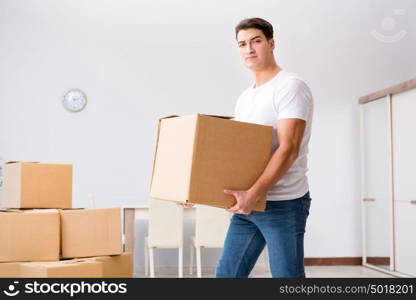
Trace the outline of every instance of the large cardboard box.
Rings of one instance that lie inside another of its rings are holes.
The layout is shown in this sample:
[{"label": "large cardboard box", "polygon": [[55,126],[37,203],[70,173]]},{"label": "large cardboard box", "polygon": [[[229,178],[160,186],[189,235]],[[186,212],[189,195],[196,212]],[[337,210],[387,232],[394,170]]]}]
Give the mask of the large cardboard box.
[{"label": "large cardboard box", "polygon": [[50,164],[31,162],[9,162],[4,165],[3,200],[2,206],[6,208],[72,208],[72,165],[68,164]]},{"label": "large cardboard box", "polygon": [[122,243],[121,220],[120,208],[103,208],[60,210],[61,220],[62,258],[72,258],[87,257],[107,255],[118,255],[122,253]]},{"label": "large cardboard box", "polygon": [[[242,190],[250,188],[265,169],[271,155],[273,127],[230,120],[230,118],[197,114],[185,116],[173,116],[162,118],[159,122],[151,185],[151,198],[209,205],[224,208],[228,208],[234,204],[235,200],[233,196],[224,194],[223,189],[229,189]],[[265,197],[257,203],[254,210],[265,211]]]},{"label": "large cardboard box", "polygon": [[74,259],[74,261],[80,261],[85,260],[98,262],[102,263],[103,271],[103,278],[129,278],[133,277],[133,260],[132,253],[127,252],[120,255],[91,257],[80,259]]},{"label": "large cardboard box", "polygon": [[20,276],[20,263],[16,262],[12,262],[14,263],[0,263],[0,278],[19,278]]},{"label": "large cardboard box", "polygon": [[44,210],[14,210],[0,211],[0,262],[38,261],[55,261],[59,259],[60,236],[60,222],[59,211],[54,209],[46,209]]},{"label": "large cardboard box", "polygon": [[102,263],[93,261],[58,261],[54,262],[40,262],[20,263],[20,277],[27,278],[96,278],[101,278],[102,276],[103,267]]}]

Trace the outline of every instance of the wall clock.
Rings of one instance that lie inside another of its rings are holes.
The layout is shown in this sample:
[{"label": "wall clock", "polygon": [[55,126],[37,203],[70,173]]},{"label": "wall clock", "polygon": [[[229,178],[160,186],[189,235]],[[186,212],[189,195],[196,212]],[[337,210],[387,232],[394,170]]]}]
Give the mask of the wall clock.
[{"label": "wall clock", "polygon": [[66,92],[63,98],[63,105],[68,111],[73,112],[78,112],[82,111],[85,107],[87,103],[87,99],[86,95],[82,90],[78,89],[70,89],[70,90]]}]

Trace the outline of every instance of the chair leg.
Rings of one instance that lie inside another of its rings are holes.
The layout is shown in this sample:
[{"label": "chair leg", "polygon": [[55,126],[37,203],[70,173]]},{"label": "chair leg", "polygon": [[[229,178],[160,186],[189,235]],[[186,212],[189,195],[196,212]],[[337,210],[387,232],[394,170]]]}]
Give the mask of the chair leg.
[{"label": "chair leg", "polygon": [[144,241],[144,256],[145,272],[145,276],[148,276],[149,272],[149,252],[147,240],[147,236]]},{"label": "chair leg", "polygon": [[201,268],[202,270],[201,263],[201,247],[197,246],[199,247],[196,247],[196,254],[197,258],[196,256],[197,262],[197,277],[200,278],[202,277],[202,272]]},{"label": "chair leg", "polygon": [[195,252],[194,248],[194,244],[192,242],[190,245],[190,255],[189,270],[189,274],[192,275],[193,273],[193,268],[194,252]]},{"label": "chair leg", "polygon": [[149,249],[150,265],[150,277],[154,278],[155,277],[154,262],[154,247],[150,247]]},{"label": "chair leg", "polygon": [[268,272],[269,272],[269,261],[268,252],[267,245],[264,249],[264,253],[265,267],[265,271]]},{"label": "chair leg", "polygon": [[181,278],[183,277],[183,247],[180,247],[178,250],[179,254],[178,261],[178,277]]}]

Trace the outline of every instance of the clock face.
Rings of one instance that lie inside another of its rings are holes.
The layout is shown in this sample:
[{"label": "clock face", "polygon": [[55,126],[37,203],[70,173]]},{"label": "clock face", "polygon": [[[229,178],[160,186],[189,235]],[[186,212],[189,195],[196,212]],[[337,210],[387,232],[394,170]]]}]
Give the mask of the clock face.
[{"label": "clock face", "polygon": [[69,91],[64,95],[63,102],[64,107],[69,111],[74,112],[78,112],[82,110],[86,105],[87,101],[86,95],[80,90],[76,89],[74,89]]}]

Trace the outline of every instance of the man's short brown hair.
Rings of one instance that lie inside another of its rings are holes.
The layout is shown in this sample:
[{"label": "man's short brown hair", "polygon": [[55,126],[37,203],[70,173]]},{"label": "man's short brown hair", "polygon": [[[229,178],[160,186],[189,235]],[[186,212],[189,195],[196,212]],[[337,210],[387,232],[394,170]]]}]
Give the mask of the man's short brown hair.
[{"label": "man's short brown hair", "polygon": [[255,28],[261,30],[265,36],[267,40],[269,40],[273,38],[273,26],[267,21],[263,19],[259,18],[250,18],[240,21],[240,22],[235,28],[235,34],[237,39],[238,32],[241,30],[244,30],[252,28]]}]

